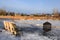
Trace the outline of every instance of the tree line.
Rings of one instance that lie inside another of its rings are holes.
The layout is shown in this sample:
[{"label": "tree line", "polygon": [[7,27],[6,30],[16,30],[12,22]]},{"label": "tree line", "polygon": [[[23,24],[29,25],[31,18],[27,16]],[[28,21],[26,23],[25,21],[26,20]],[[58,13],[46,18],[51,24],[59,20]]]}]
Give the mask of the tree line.
[{"label": "tree line", "polygon": [[[5,10],[0,9],[0,17],[1,15],[4,16],[13,16],[17,15],[24,16],[44,16],[48,15],[49,16],[53,15],[53,13],[51,14],[42,14],[44,13],[40,14],[36,13],[37,14],[28,14],[24,13],[26,14],[22,13],[18,13],[12,12],[8,12]],[[60,13],[59,14],[60,16]]]}]

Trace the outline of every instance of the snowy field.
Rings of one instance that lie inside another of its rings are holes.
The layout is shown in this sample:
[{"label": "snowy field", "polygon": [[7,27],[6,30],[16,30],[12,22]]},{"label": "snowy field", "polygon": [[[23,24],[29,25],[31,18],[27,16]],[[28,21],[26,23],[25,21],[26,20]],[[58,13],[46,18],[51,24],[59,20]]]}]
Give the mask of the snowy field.
[{"label": "snowy field", "polygon": [[[13,35],[9,32],[2,29],[0,29],[1,30],[3,31],[1,32],[0,33],[0,40],[60,40],[60,21],[56,20],[11,20],[16,23],[16,25],[23,28],[23,32],[22,30],[23,34],[24,35],[18,36],[17,37]],[[43,25],[43,23],[47,21],[50,22],[52,25],[52,30],[46,33],[46,35],[43,35],[43,29],[42,31]],[[0,20],[0,27],[2,28],[3,27],[3,23],[1,23],[5,20]],[[9,21],[10,21],[10,20],[9,19]]]}]

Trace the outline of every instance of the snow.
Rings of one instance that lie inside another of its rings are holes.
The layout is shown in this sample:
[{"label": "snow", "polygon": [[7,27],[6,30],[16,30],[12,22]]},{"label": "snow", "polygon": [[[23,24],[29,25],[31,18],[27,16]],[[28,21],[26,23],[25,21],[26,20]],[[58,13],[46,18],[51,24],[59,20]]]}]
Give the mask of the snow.
[{"label": "snow", "polygon": [[23,32],[23,36],[22,34],[21,37],[19,37],[21,36],[17,37],[13,35],[9,32],[4,30],[3,29],[1,33],[0,31],[0,40],[56,40],[60,39],[59,37],[60,35],[60,30],[53,29],[52,31],[46,33],[48,34],[46,36],[42,35],[42,32],[38,33],[39,32],[31,33],[27,32]]},{"label": "snow", "polygon": [[[18,38],[17,38],[9,32],[8,32],[4,30],[3,29],[1,33],[0,31],[0,40],[18,40]],[[19,39],[20,39],[20,38],[19,37]]]},{"label": "snow", "polygon": [[[19,36],[12,35],[11,33],[3,29],[0,29],[2,32],[0,32],[0,40],[60,40],[60,28],[59,27],[60,26],[60,21],[57,20],[55,21],[54,20],[14,20],[13,22],[15,22],[17,26],[19,26],[19,27],[28,27],[28,29],[26,28],[22,31],[23,32],[23,35]],[[41,25],[43,25],[44,22],[46,22],[46,21],[50,22],[52,24],[52,26],[55,26],[55,27],[52,27],[52,30],[48,32],[46,32],[46,35],[43,35],[43,30],[42,29],[43,27]],[[36,28],[35,30],[34,28]],[[32,31],[32,30],[34,30]],[[33,29],[32,28],[33,28]],[[34,31],[34,32],[33,32]]]},{"label": "snow", "polygon": [[60,20],[14,20],[14,21],[16,24],[17,25],[21,27],[23,26],[24,27],[32,27],[32,25],[39,26],[37,27],[43,26],[43,23],[47,21],[51,23],[53,27],[51,28],[60,28]]},{"label": "snow", "polygon": [[24,36],[21,37],[21,40],[52,40],[47,37],[43,36],[36,35],[38,34],[36,33],[32,33],[34,34],[30,33],[26,33],[26,35],[24,32]]}]

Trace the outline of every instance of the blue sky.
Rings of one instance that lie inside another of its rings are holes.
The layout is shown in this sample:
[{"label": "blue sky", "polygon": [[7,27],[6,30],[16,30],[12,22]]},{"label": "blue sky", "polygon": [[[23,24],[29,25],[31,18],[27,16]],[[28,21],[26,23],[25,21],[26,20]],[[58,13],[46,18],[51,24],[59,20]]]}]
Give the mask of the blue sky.
[{"label": "blue sky", "polygon": [[60,0],[0,0],[0,8],[2,9],[6,9],[8,11],[20,12],[27,13],[43,13],[43,12],[47,13],[51,13],[54,8],[58,9],[59,11],[60,9]]}]

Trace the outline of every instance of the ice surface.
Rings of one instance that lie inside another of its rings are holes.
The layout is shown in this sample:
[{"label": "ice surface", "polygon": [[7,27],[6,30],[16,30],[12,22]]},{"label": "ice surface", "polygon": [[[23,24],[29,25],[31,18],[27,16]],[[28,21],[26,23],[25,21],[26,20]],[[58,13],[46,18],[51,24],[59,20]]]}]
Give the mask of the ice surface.
[{"label": "ice surface", "polygon": [[58,20],[14,20],[14,21],[17,25],[21,27],[24,26],[28,27],[32,27],[32,25],[39,26],[37,27],[43,26],[43,23],[47,21],[51,23],[53,28],[60,28],[60,21]]},{"label": "ice surface", "polygon": [[[57,21],[51,20],[15,20],[12,22],[15,22],[17,26],[22,27],[28,27],[29,29],[27,29],[27,28],[23,30],[23,35],[22,35],[18,37],[17,37],[13,35],[9,32],[2,29],[1,28],[2,32],[0,32],[0,40],[60,40],[60,28],[57,29],[56,27],[59,27],[60,25],[60,21],[55,20]],[[53,24],[51,25],[53,26],[57,26],[54,28],[51,28],[53,29],[45,34],[47,35],[43,35],[42,25],[41,27],[41,25],[45,22],[47,21]],[[36,29],[31,29],[33,28],[38,28]],[[33,30],[34,30],[34,32],[30,32]],[[30,27],[31,27],[32,28],[30,28]],[[24,30],[25,30],[25,31],[24,32]],[[27,30],[27,31],[26,32],[26,30]]]},{"label": "ice surface", "polygon": [[17,37],[13,35],[9,32],[4,30],[3,29],[1,33],[0,31],[0,40],[56,40],[60,39],[59,37],[60,35],[60,30],[53,29],[52,31],[46,33],[48,34],[46,36],[42,35],[42,32],[38,33],[39,32],[31,33],[27,32],[23,32],[23,35],[21,37]]},{"label": "ice surface", "polygon": [[18,38],[11,34],[11,33],[4,30],[3,29],[1,33],[0,31],[0,40],[19,40],[21,38]]}]

